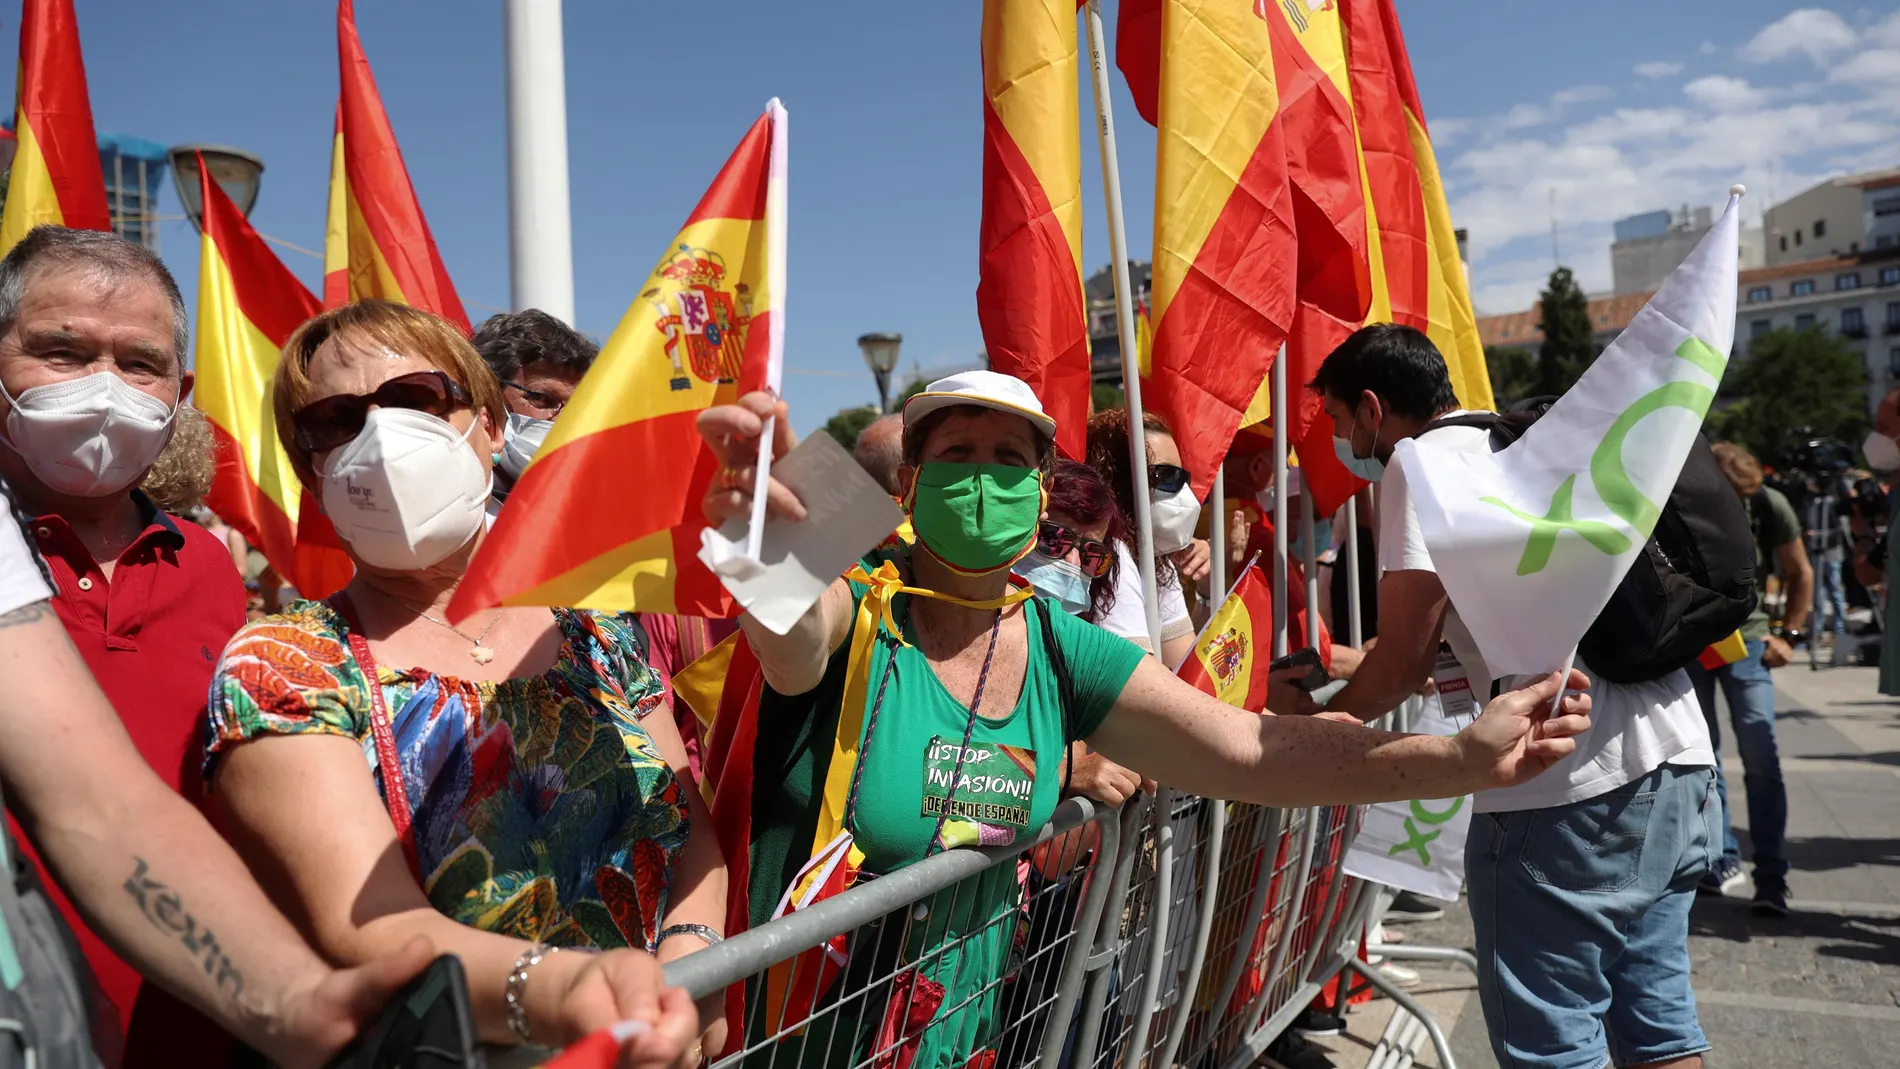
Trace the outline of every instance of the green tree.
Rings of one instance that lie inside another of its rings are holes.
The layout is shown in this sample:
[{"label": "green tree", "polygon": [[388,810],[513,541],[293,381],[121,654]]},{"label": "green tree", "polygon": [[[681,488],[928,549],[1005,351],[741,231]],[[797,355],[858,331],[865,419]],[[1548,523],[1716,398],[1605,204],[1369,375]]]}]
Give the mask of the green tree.
[{"label": "green tree", "polygon": [[1844,339],[1822,328],[1800,331],[1777,329],[1751,341],[1746,358],[1731,359],[1721,393],[1738,400],[1721,412],[1711,414],[1708,423],[1717,436],[1743,444],[1769,465],[1784,465],[1794,460],[1807,439],[1830,436],[1857,444],[1868,429],[1868,376],[1860,355]]},{"label": "green tree", "polygon": [[924,391],[928,385],[927,381],[921,378],[916,378],[893,399],[892,406],[892,412],[901,411],[905,402],[913,396]]},{"label": "green tree", "polygon": [[1513,403],[1535,395],[1537,380],[1537,359],[1529,350],[1515,347],[1486,346],[1484,354],[1496,405],[1501,410],[1506,410]]},{"label": "green tree", "polygon": [[1094,410],[1098,412],[1125,407],[1125,394],[1121,388],[1107,383],[1092,383],[1091,396]]},{"label": "green tree", "polygon": [[1550,275],[1546,289],[1539,295],[1540,328],[1545,336],[1538,353],[1534,390],[1535,395],[1560,395],[1570,388],[1598,355],[1586,297],[1568,268],[1558,267]]},{"label": "green tree", "polygon": [[829,419],[822,429],[848,451],[853,448],[858,437],[868,425],[880,417],[876,405],[865,405],[859,407],[842,410]]}]

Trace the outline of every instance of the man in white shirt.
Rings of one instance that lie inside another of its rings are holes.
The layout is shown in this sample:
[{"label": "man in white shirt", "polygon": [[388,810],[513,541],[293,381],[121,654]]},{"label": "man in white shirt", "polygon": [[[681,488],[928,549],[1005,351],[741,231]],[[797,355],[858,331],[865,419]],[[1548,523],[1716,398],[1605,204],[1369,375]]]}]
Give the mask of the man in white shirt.
[{"label": "man in white shirt", "polygon": [[[1532,783],[1477,794],[1466,854],[1468,894],[1479,951],[1481,999],[1495,1054],[1504,1066],[1597,1069],[1608,1061],[1620,1066],[1699,1066],[1709,1045],[1698,1024],[1689,976],[1688,921],[1696,883],[1720,849],[1710,740],[1687,674],[1679,670],[1649,682],[1623,686],[1593,676],[1594,724],[1574,752]],[[1437,676],[1440,694],[1463,694],[1471,713],[1487,699],[1495,682],[1474,640],[1448,601],[1423,539],[1400,465],[1388,462],[1398,441],[1425,433],[1445,449],[1490,449],[1485,427],[1427,425],[1460,412],[1443,357],[1423,334],[1409,327],[1377,324],[1357,332],[1326,359],[1311,384],[1332,418],[1340,458],[1359,475],[1379,483],[1379,641],[1328,708],[1371,720]]]}]

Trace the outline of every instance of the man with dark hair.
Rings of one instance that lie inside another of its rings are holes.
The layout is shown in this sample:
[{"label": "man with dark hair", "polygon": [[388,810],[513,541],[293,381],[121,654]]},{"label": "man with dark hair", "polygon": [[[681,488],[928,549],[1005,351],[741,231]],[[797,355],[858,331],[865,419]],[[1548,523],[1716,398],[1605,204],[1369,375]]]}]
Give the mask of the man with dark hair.
[{"label": "man with dark hair", "polygon": [[[1764,582],[1757,585],[1755,610],[1740,629],[1747,653],[1740,660],[1711,670],[1697,663],[1688,669],[1715,747],[1719,750],[1721,734],[1715,703],[1716,687],[1720,685],[1744,768],[1745,797],[1753,861],[1754,913],[1770,917],[1788,917],[1786,835],[1789,806],[1775,735],[1775,690],[1771,670],[1789,665],[1811,611],[1814,572],[1804,546],[1802,525],[1791,504],[1779,490],[1765,485],[1764,467],[1749,450],[1733,442],[1716,442],[1711,450],[1729,483],[1743,499],[1757,547],[1757,576],[1780,575],[1786,594],[1782,625],[1773,627],[1766,606]],[[1739,843],[1732,830],[1730,794],[1720,774],[1716,784],[1722,805],[1720,857],[1703,880],[1701,890],[1720,895],[1740,884],[1743,870]]]},{"label": "man with dark hair", "polygon": [[491,316],[474,332],[472,343],[502,384],[508,410],[532,420],[551,420],[560,412],[597,356],[600,347],[561,321],[537,308]]},{"label": "man with dark hair", "polygon": [[[1698,1024],[1689,976],[1688,921],[1696,883],[1718,851],[1712,746],[1688,676],[1680,669],[1656,680],[1622,685],[1592,676],[1594,725],[1572,753],[1531,784],[1476,794],[1464,861],[1478,951],[1481,1002],[1498,1062],[1505,1065],[1699,1066],[1708,1043]],[[1399,441],[1428,434],[1437,446],[1474,451],[1492,448],[1487,427],[1432,424],[1460,412],[1445,362],[1427,337],[1409,326],[1379,325],[1361,329],[1326,359],[1312,382],[1332,420],[1338,457],[1355,473],[1379,484],[1379,639],[1346,687],[1325,705],[1371,721],[1435,678],[1448,715],[1459,722],[1491,695],[1496,681],[1434,570],[1400,464],[1390,462]]]},{"label": "man with dark hair", "polygon": [[[151,251],[108,233],[41,225],[0,258],[0,471],[27,518],[27,535],[50,570],[53,610],[123,722],[134,745],[164,783],[195,803],[202,799],[202,717],[215,659],[245,619],[246,592],[227,547],[199,526],[161,510],[138,486],[173,439],[195,378],[185,362],[189,319],[174,278]],[[162,994],[140,1000],[140,977],[87,928],[68,902],[59,899],[101,986],[138,1049],[193,1049],[214,1060],[208,1023],[164,1005]]]},{"label": "man with dark hair", "polygon": [[537,309],[493,315],[474,332],[472,343],[501,384],[508,417],[494,474],[489,513],[496,516],[523,471],[540,447],[553,423],[598,355],[598,346],[553,316]]}]

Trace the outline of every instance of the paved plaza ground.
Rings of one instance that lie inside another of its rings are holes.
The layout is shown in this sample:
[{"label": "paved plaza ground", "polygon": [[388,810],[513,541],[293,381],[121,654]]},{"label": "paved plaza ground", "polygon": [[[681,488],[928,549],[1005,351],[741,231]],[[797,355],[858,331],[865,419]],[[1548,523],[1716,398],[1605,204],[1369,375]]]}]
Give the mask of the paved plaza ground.
[{"label": "paved plaza ground", "polygon": [[[1702,898],[1692,916],[1691,951],[1701,1019],[1714,1047],[1707,1060],[1712,1069],[1800,1066],[1900,1066],[1900,702],[1878,695],[1872,668],[1848,667],[1812,671],[1799,663],[1776,672],[1778,733],[1790,803],[1789,847],[1793,916],[1780,920],[1757,918],[1748,910],[1746,885],[1731,899]],[[1461,970],[1418,964],[1424,982],[1417,993],[1447,1031],[1459,1069],[1497,1069],[1487,1041],[1472,978]],[[1347,1034],[1323,1041],[1340,1067],[1362,1067],[1390,1017],[1390,1003],[1380,1000],[1350,1015]],[[1442,921],[1404,926],[1413,943],[1471,947],[1470,920],[1461,902]],[[1737,801],[1736,829],[1747,857],[1746,814],[1740,804],[1742,766],[1727,739],[1723,761]],[[1429,1042],[1418,1051],[1418,1066],[1440,1066]]]}]

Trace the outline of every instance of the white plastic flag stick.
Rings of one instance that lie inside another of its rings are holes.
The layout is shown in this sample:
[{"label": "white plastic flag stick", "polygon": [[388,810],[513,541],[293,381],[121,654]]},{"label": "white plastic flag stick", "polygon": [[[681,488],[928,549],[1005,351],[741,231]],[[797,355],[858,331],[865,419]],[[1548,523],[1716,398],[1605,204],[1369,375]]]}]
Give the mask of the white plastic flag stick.
[{"label": "white plastic flag stick", "polygon": [[1310,487],[1306,487],[1303,480],[1302,484],[1300,525],[1306,613],[1305,637],[1308,648],[1317,650],[1319,646],[1319,634],[1322,621],[1318,606],[1318,586],[1317,563],[1319,550],[1316,544],[1315,508]]},{"label": "white plastic flag stick", "polygon": [[1209,515],[1210,549],[1209,604],[1217,611],[1227,597],[1227,519],[1224,492],[1224,463],[1215,467],[1208,509],[1204,509],[1204,515]]},{"label": "white plastic flag stick", "polygon": [[1274,360],[1271,372],[1271,418],[1274,440],[1274,504],[1275,552],[1272,571],[1273,621],[1273,657],[1285,656],[1290,650],[1287,605],[1289,548],[1288,527],[1288,483],[1286,380],[1286,346],[1282,344]]},{"label": "white plastic flag stick", "polygon": [[1098,118],[1098,130],[1109,231],[1111,261],[1130,433],[1132,486],[1137,530],[1136,559],[1141,578],[1148,634],[1154,656],[1160,660],[1162,648],[1148,480],[1148,460],[1143,423],[1136,324],[1126,250],[1125,225],[1103,29],[1099,0],[1089,0],[1085,10],[1091,56],[1092,89]]},{"label": "white plastic flag stick", "polygon": [[[769,336],[765,387],[776,400],[781,396],[783,369],[787,205],[788,113],[775,96],[765,108],[772,121],[772,143],[767,192],[766,217],[768,273]],[[750,515],[743,556],[756,563],[760,560],[776,424],[776,415],[765,418],[759,440]]]},{"label": "white plastic flag stick", "polygon": [[[1345,561],[1347,568],[1348,614],[1348,638],[1350,646],[1359,647],[1363,640],[1363,624],[1361,613],[1360,553],[1358,515],[1358,496],[1356,492],[1346,503],[1345,517],[1348,527],[1345,544]],[[1334,574],[1334,583],[1339,582],[1337,569]]]}]

